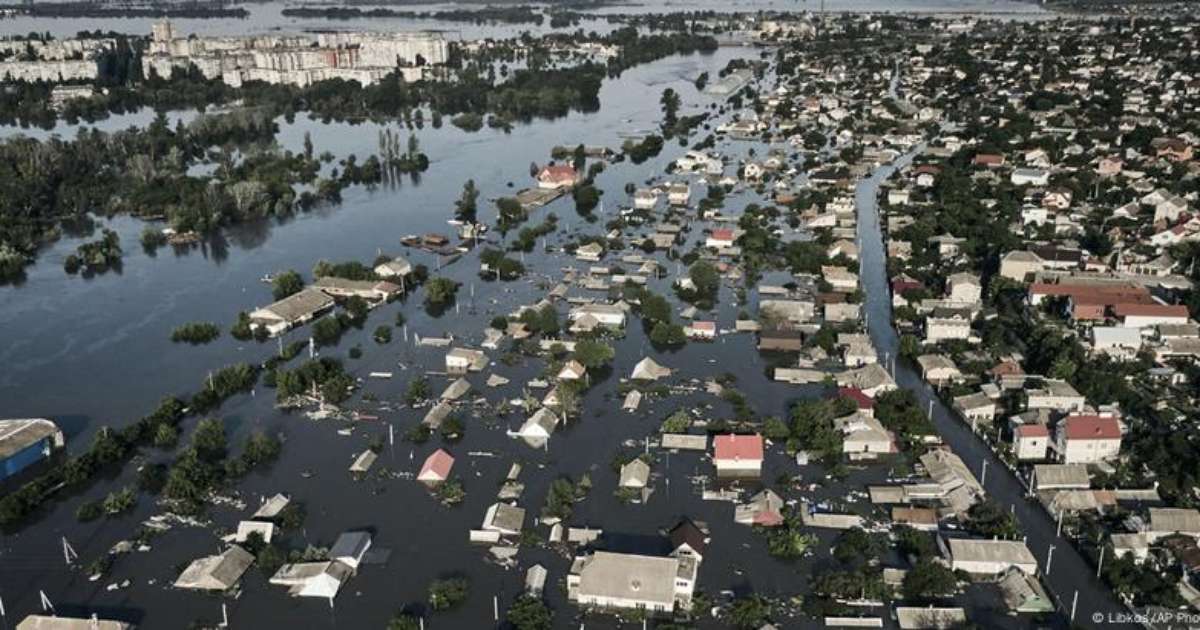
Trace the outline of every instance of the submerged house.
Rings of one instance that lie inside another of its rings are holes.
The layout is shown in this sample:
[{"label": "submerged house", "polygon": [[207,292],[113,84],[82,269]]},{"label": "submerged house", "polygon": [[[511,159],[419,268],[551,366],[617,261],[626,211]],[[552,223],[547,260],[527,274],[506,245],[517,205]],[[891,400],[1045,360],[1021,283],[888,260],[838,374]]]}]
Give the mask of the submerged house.
[{"label": "submerged house", "polygon": [[693,557],[662,557],[598,551],[591,555],[577,557],[572,565],[567,582],[569,600],[580,605],[611,609],[642,610],[650,614],[670,614],[678,608],[689,608],[698,564]]},{"label": "submerged house", "polygon": [[65,444],[64,434],[53,421],[45,419],[16,419],[12,420],[0,420],[0,481],[8,478],[36,463],[45,459],[56,449],[62,448]]},{"label": "submerged house", "polygon": [[200,590],[224,591],[234,587],[254,560],[254,556],[241,547],[235,545],[220,554],[196,559],[187,566],[174,583],[175,587],[185,589]]},{"label": "submerged house", "polygon": [[252,311],[249,315],[250,325],[254,330],[263,329],[271,336],[276,336],[294,327],[311,321],[334,307],[335,301],[331,296],[317,289],[307,288],[276,302]]}]

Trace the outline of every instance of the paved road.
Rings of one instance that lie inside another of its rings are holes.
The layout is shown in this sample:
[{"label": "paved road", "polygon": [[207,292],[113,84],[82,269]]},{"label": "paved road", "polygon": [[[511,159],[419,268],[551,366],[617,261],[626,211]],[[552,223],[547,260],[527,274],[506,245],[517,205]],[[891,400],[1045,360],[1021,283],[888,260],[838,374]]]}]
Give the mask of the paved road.
[{"label": "paved road", "polygon": [[[1110,628],[1134,628],[1139,626],[1118,621],[1128,611],[1095,576],[1095,569],[1084,560],[1067,539],[1056,537],[1056,524],[1042,508],[1025,498],[1025,488],[992,452],[935,394],[916,371],[901,361],[896,361],[894,376],[900,387],[913,391],[926,409],[932,400],[933,422],[946,443],[972,468],[977,477],[982,477],[982,468],[987,461],[986,490],[992,499],[1006,506],[1011,506],[1043,573],[1047,571],[1047,559],[1053,544],[1054,550],[1045,582],[1065,614],[1070,616],[1073,599],[1078,596],[1074,622],[1081,627]],[[881,359],[898,356],[899,338],[891,324],[891,300],[886,273],[886,264],[877,198],[880,185],[898,168],[909,163],[922,147],[905,154],[893,164],[881,167],[859,184],[856,193],[860,247],[860,277],[864,287],[869,334]]]}]

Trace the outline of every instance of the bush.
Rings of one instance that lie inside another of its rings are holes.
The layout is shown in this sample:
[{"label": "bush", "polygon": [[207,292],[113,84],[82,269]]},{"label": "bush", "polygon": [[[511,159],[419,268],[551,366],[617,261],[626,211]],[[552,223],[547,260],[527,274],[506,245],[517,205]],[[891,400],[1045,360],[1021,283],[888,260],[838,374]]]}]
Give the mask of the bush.
[{"label": "bush", "polygon": [[220,336],[220,330],[218,326],[212,323],[206,322],[192,322],[178,327],[172,332],[171,341],[176,343],[183,342],[195,345],[208,343],[216,339]]},{"label": "bush", "polygon": [[431,609],[435,611],[444,611],[457,607],[467,599],[469,588],[469,581],[463,577],[455,577],[435,580],[428,587],[428,602]]},{"label": "bush", "polygon": [[436,306],[444,305],[453,301],[460,284],[445,277],[436,277],[426,282],[426,293],[425,300],[426,304]]},{"label": "bush", "polygon": [[523,594],[516,599],[507,612],[506,617],[507,622],[516,630],[549,630],[552,626],[552,613],[542,600],[527,594]]}]

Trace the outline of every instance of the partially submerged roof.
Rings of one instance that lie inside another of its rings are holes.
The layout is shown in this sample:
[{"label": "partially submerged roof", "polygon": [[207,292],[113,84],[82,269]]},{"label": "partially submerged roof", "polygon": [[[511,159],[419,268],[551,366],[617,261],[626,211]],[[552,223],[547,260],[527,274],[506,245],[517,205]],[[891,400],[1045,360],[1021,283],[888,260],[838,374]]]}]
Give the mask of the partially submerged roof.
[{"label": "partially submerged roof", "polygon": [[100,619],[95,617],[86,619],[44,615],[29,615],[16,625],[16,630],[132,630],[135,626],[126,622]]},{"label": "partially submerged roof", "polygon": [[610,600],[624,600],[659,603],[668,608],[673,606],[675,595],[674,586],[679,564],[675,558],[625,554],[599,551],[591,556],[577,559],[571,571],[579,576],[579,592],[591,597]]},{"label": "partially submerged roof", "polygon": [[670,375],[672,370],[659,364],[648,356],[637,363],[632,371],[631,378],[635,380],[656,380]]},{"label": "partially submerged roof", "polygon": [[178,588],[206,590],[226,590],[233,587],[254,560],[254,556],[239,546],[232,546],[220,555],[204,557],[193,561],[181,574],[174,584]]},{"label": "partially submerged roof", "polygon": [[55,423],[46,419],[13,419],[11,420],[0,420],[0,460],[4,460],[16,453],[48,437],[52,438],[56,446],[63,446],[63,440],[61,432]]}]

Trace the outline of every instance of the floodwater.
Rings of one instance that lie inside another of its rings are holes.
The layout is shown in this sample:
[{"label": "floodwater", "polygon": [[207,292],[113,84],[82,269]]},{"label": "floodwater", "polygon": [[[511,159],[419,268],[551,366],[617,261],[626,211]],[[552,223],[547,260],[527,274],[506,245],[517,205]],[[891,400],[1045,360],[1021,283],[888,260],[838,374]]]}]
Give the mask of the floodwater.
[{"label": "floodwater", "polygon": [[[585,20],[578,27],[551,29],[547,19],[540,25],[475,24],[464,22],[427,19],[383,18],[340,20],[288,17],[282,14],[283,9],[298,4],[281,2],[239,4],[251,14],[246,18],[200,19],[192,18],[173,19],[178,33],[204,35],[245,35],[280,30],[291,32],[318,30],[359,29],[384,30],[441,30],[453,37],[468,39],[511,36],[512,31],[528,31],[535,35],[556,30],[583,30],[603,32],[612,28],[605,20]],[[1037,3],[1014,0],[701,0],[691,1],[669,0],[648,0],[604,7],[591,12],[599,15],[621,13],[659,13],[679,11],[751,12],[764,11],[890,12],[955,13],[973,13],[1012,18],[1023,16],[1048,15]],[[0,20],[0,36],[36,32],[49,32],[57,37],[70,37],[83,30],[110,30],[125,33],[149,34],[155,18],[35,18],[19,16]],[[385,6],[399,11],[430,12],[452,9],[477,9],[481,5],[435,4]],[[365,11],[375,7],[365,4],[357,6]]]},{"label": "floodwater", "polygon": [[[552,479],[589,473],[595,486],[569,522],[639,539],[652,537],[684,515],[708,522],[713,541],[699,573],[703,591],[789,595],[802,590],[813,567],[827,561],[832,534],[822,531],[817,556],[792,564],[769,558],[764,540],[732,520],[732,504],[702,501],[691,478],[712,471],[705,455],[657,455],[655,491],[648,505],[622,506],[613,496],[617,477],[608,462],[656,431],[661,419],[683,405],[709,418],[731,417],[729,405],[702,392],[646,401],[636,415],[620,411],[619,382],[642,356],[654,353],[636,319],[615,346],[618,355],[609,374],[598,376],[582,403],[583,413],[539,452],[505,436],[524,416],[469,418],[464,441],[446,446],[457,458],[455,472],[466,484],[467,500],[456,508],[442,508],[412,480],[352,481],[346,470],[355,455],[393,426],[398,439],[425,411],[378,412],[381,420],[361,422],[349,438],[337,435],[341,422],[317,422],[273,409],[273,389],[235,397],[219,409],[234,444],[259,427],[285,436],[284,456],[267,472],[253,474],[237,486],[252,507],[242,512],[214,507],[210,516],[227,530],[251,512],[258,497],[285,491],[309,507],[303,541],[327,545],[346,528],[373,528],[376,547],[392,550],[388,564],[365,567],[347,584],[332,607],[324,601],[292,599],[251,568],[236,599],[173,590],[167,586],[190,559],[219,550],[220,542],[209,528],[177,528],[154,540],[152,550],[119,557],[108,575],[95,582],[63,562],[61,538],[67,538],[84,565],[101,556],[155,510],[146,496],[127,517],[87,524],[75,522],[77,505],[133,481],[133,465],[82,494],[56,502],[24,531],[0,538],[0,596],[12,620],[39,610],[39,590],[62,612],[128,619],[148,628],[183,628],[195,620],[220,621],[223,602],[233,627],[381,628],[398,608],[423,602],[428,581],[453,572],[471,576],[471,595],[464,607],[426,619],[435,629],[492,627],[493,595],[502,611],[522,588],[525,569],[539,562],[550,571],[545,597],[556,613],[556,627],[580,627],[577,611],[564,600],[569,558],[544,548],[522,549],[516,570],[486,564],[486,549],[467,544],[467,531],[478,527],[512,461],[524,462],[526,526],[531,526]],[[121,270],[85,279],[64,274],[61,261],[82,239],[66,238],[44,250],[21,286],[0,287],[0,406],[7,417],[50,416],[65,429],[71,451],[83,449],[99,426],[127,424],[152,409],[163,395],[193,393],[210,370],[237,361],[261,362],[275,345],[237,342],[227,336],[200,348],[169,343],[170,330],[187,321],[214,321],[226,331],[237,312],[272,301],[261,276],[293,267],[306,275],[318,259],[370,261],[378,252],[401,253],[434,269],[432,256],[400,249],[405,234],[450,231],[445,222],[464,181],[472,177],[482,191],[481,217],[492,219],[490,199],[529,185],[528,165],[545,163],[554,144],[620,144],[622,132],[657,126],[659,93],[668,86],[682,95],[685,115],[714,104],[691,84],[702,71],[714,74],[732,58],[757,55],[753,48],[723,48],[713,54],[675,57],[637,68],[604,85],[599,112],[517,126],[511,133],[488,129],[469,134],[451,126],[415,131],[433,165],[417,181],[345,191],[343,203],[292,218],[238,226],[197,248],[146,255],[137,242],[143,223],[123,217],[106,223],[120,234],[126,253]],[[525,257],[530,279],[507,284],[481,281],[473,254],[438,272],[462,282],[457,308],[435,318],[421,307],[420,294],[374,311],[366,325],[323,353],[342,358],[356,376],[391,370],[394,380],[366,380],[363,388],[382,401],[397,401],[416,372],[441,369],[444,350],[412,346],[398,329],[391,345],[376,346],[369,332],[404,312],[409,337],[449,335],[477,345],[490,318],[541,297],[531,279],[556,276],[565,259],[534,252]],[[819,395],[818,388],[773,384],[750,335],[729,335],[714,344],[691,343],[679,351],[655,354],[656,361],[678,370],[672,384],[731,372],[759,415],[784,415],[792,400]],[[366,156],[376,148],[377,125],[326,124],[299,118],[282,126],[279,143],[297,150],[308,131],[318,151]],[[641,165],[614,164],[598,178],[609,216],[625,200],[624,185],[656,177],[684,148],[669,143],[660,156]],[[492,403],[521,396],[524,382],[541,374],[540,360],[509,367],[495,361],[484,374],[468,378]],[[1021,627],[1021,621],[1003,615],[992,592],[973,587],[961,600],[985,627]],[[376,468],[413,473],[439,442],[385,447]],[[561,218],[552,245],[574,234],[603,232],[577,215],[568,198],[533,213],[531,225],[552,211]],[[820,468],[792,464],[776,445],[762,477],[770,485],[782,474],[800,475],[806,483],[826,481]],[[839,500],[847,491],[887,476],[885,466],[853,471],[849,480],[803,495],[813,500]],[[712,319],[730,329],[740,306],[728,286]],[[146,113],[104,120],[105,129],[146,123]],[[757,197],[747,192],[730,198],[725,209],[735,213]],[[482,382],[493,371],[512,380],[508,386],[490,390]],[[717,146],[735,159],[755,144],[736,143]],[[820,627],[819,623],[782,617],[782,627]],[[587,627],[616,627],[613,618],[587,618]],[[667,278],[653,282],[655,291],[670,296]],[[365,352],[359,361],[345,356],[356,344]],[[151,460],[169,461],[172,454],[147,451]],[[450,381],[434,377],[435,394]],[[303,329],[284,340],[306,339]],[[688,241],[703,238],[694,225]]]}]

